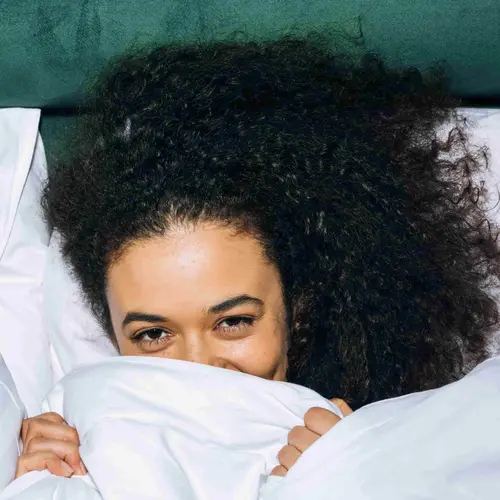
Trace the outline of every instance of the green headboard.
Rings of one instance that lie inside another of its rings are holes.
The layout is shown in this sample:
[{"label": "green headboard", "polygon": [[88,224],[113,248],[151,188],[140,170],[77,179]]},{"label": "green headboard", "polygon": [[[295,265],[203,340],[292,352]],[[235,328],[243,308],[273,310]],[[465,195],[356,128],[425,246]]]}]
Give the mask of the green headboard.
[{"label": "green headboard", "polygon": [[452,81],[452,89],[455,94],[466,98],[500,104],[500,0],[0,0],[0,106],[42,107],[55,109],[72,107],[78,100],[82,83],[97,72],[110,57],[140,43],[227,38],[273,38],[287,32],[298,33],[309,30],[339,29],[356,39],[360,50],[378,51],[390,65],[414,65],[422,69],[435,61],[446,61]]}]

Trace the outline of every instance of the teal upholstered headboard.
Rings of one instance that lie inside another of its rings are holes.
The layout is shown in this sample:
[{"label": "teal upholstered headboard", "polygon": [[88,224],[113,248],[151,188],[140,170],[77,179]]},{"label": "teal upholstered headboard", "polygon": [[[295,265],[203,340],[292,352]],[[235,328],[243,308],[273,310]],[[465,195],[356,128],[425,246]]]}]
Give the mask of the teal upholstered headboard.
[{"label": "teal upholstered headboard", "polygon": [[[133,45],[148,42],[199,40],[243,36],[247,38],[275,37],[291,30],[296,33],[313,29],[336,28],[358,38],[360,50],[378,51],[390,65],[414,65],[422,69],[435,61],[447,61],[453,92],[462,97],[500,104],[500,0],[35,0],[0,0],[0,106],[24,106],[56,109],[73,106],[78,100],[82,83],[97,72],[111,56],[121,53]],[[57,129],[46,123],[47,136]]]}]

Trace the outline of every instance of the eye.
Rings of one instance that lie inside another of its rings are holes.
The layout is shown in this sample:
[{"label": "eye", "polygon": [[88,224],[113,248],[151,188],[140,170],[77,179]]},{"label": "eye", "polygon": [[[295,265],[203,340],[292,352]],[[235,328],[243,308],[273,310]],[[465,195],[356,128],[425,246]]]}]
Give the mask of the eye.
[{"label": "eye", "polygon": [[171,336],[168,332],[162,329],[158,328],[153,328],[141,331],[133,337],[131,338],[132,342],[137,343],[150,344],[163,342]]},{"label": "eye", "polygon": [[231,332],[241,330],[249,327],[254,324],[254,318],[243,316],[234,316],[226,318],[219,322],[216,328],[221,329],[226,332]]}]

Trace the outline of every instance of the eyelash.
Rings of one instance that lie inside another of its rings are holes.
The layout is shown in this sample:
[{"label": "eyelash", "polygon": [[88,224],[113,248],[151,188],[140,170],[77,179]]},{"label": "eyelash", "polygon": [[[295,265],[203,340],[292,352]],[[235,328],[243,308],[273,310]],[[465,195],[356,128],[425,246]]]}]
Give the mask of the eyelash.
[{"label": "eyelash", "polygon": [[[131,338],[132,342],[145,345],[160,344],[167,341],[169,337],[169,332],[161,328],[150,328],[140,332]],[[230,326],[224,327],[223,328],[225,332],[234,332],[254,325],[255,319],[247,316],[234,316],[222,319],[216,327],[218,329],[222,323],[238,320],[238,324]],[[150,340],[146,340],[145,337],[152,334],[156,334],[160,335],[160,338]],[[162,338],[160,334],[166,334],[168,335]]]}]

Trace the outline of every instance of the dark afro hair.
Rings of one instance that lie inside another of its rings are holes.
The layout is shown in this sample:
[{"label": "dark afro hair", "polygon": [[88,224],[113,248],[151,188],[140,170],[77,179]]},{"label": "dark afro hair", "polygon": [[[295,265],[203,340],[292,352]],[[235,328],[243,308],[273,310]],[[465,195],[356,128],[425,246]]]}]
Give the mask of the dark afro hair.
[{"label": "dark afro hair", "polygon": [[[63,250],[97,318],[113,339],[105,292],[107,268],[133,240],[164,234],[175,221],[213,220],[239,225],[257,237],[281,273],[291,339],[288,380],[310,387],[327,397],[343,397],[356,407],[385,398],[437,387],[455,380],[488,355],[488,346],[499,320],[491,289],[500,275],[499,256],[495,230],[486,217],[485,192],[475,180],[488,161],[487,150],[470,146],[466,121],[457,113],[458,102],[449,96],[444,72],[435,68],[422,73],[415,69],[387,69],[377,55],[366,55],[357,63],[315,41],[285,38],[278,41],[258,43],[214,43],[166,46],[123,57],[99,80],[77,133],[70,158],[54,168],[44,195],[44,207],[48,218],[62,236]],[[439,126],[452,123],[451,133],[438,137]]]}]

